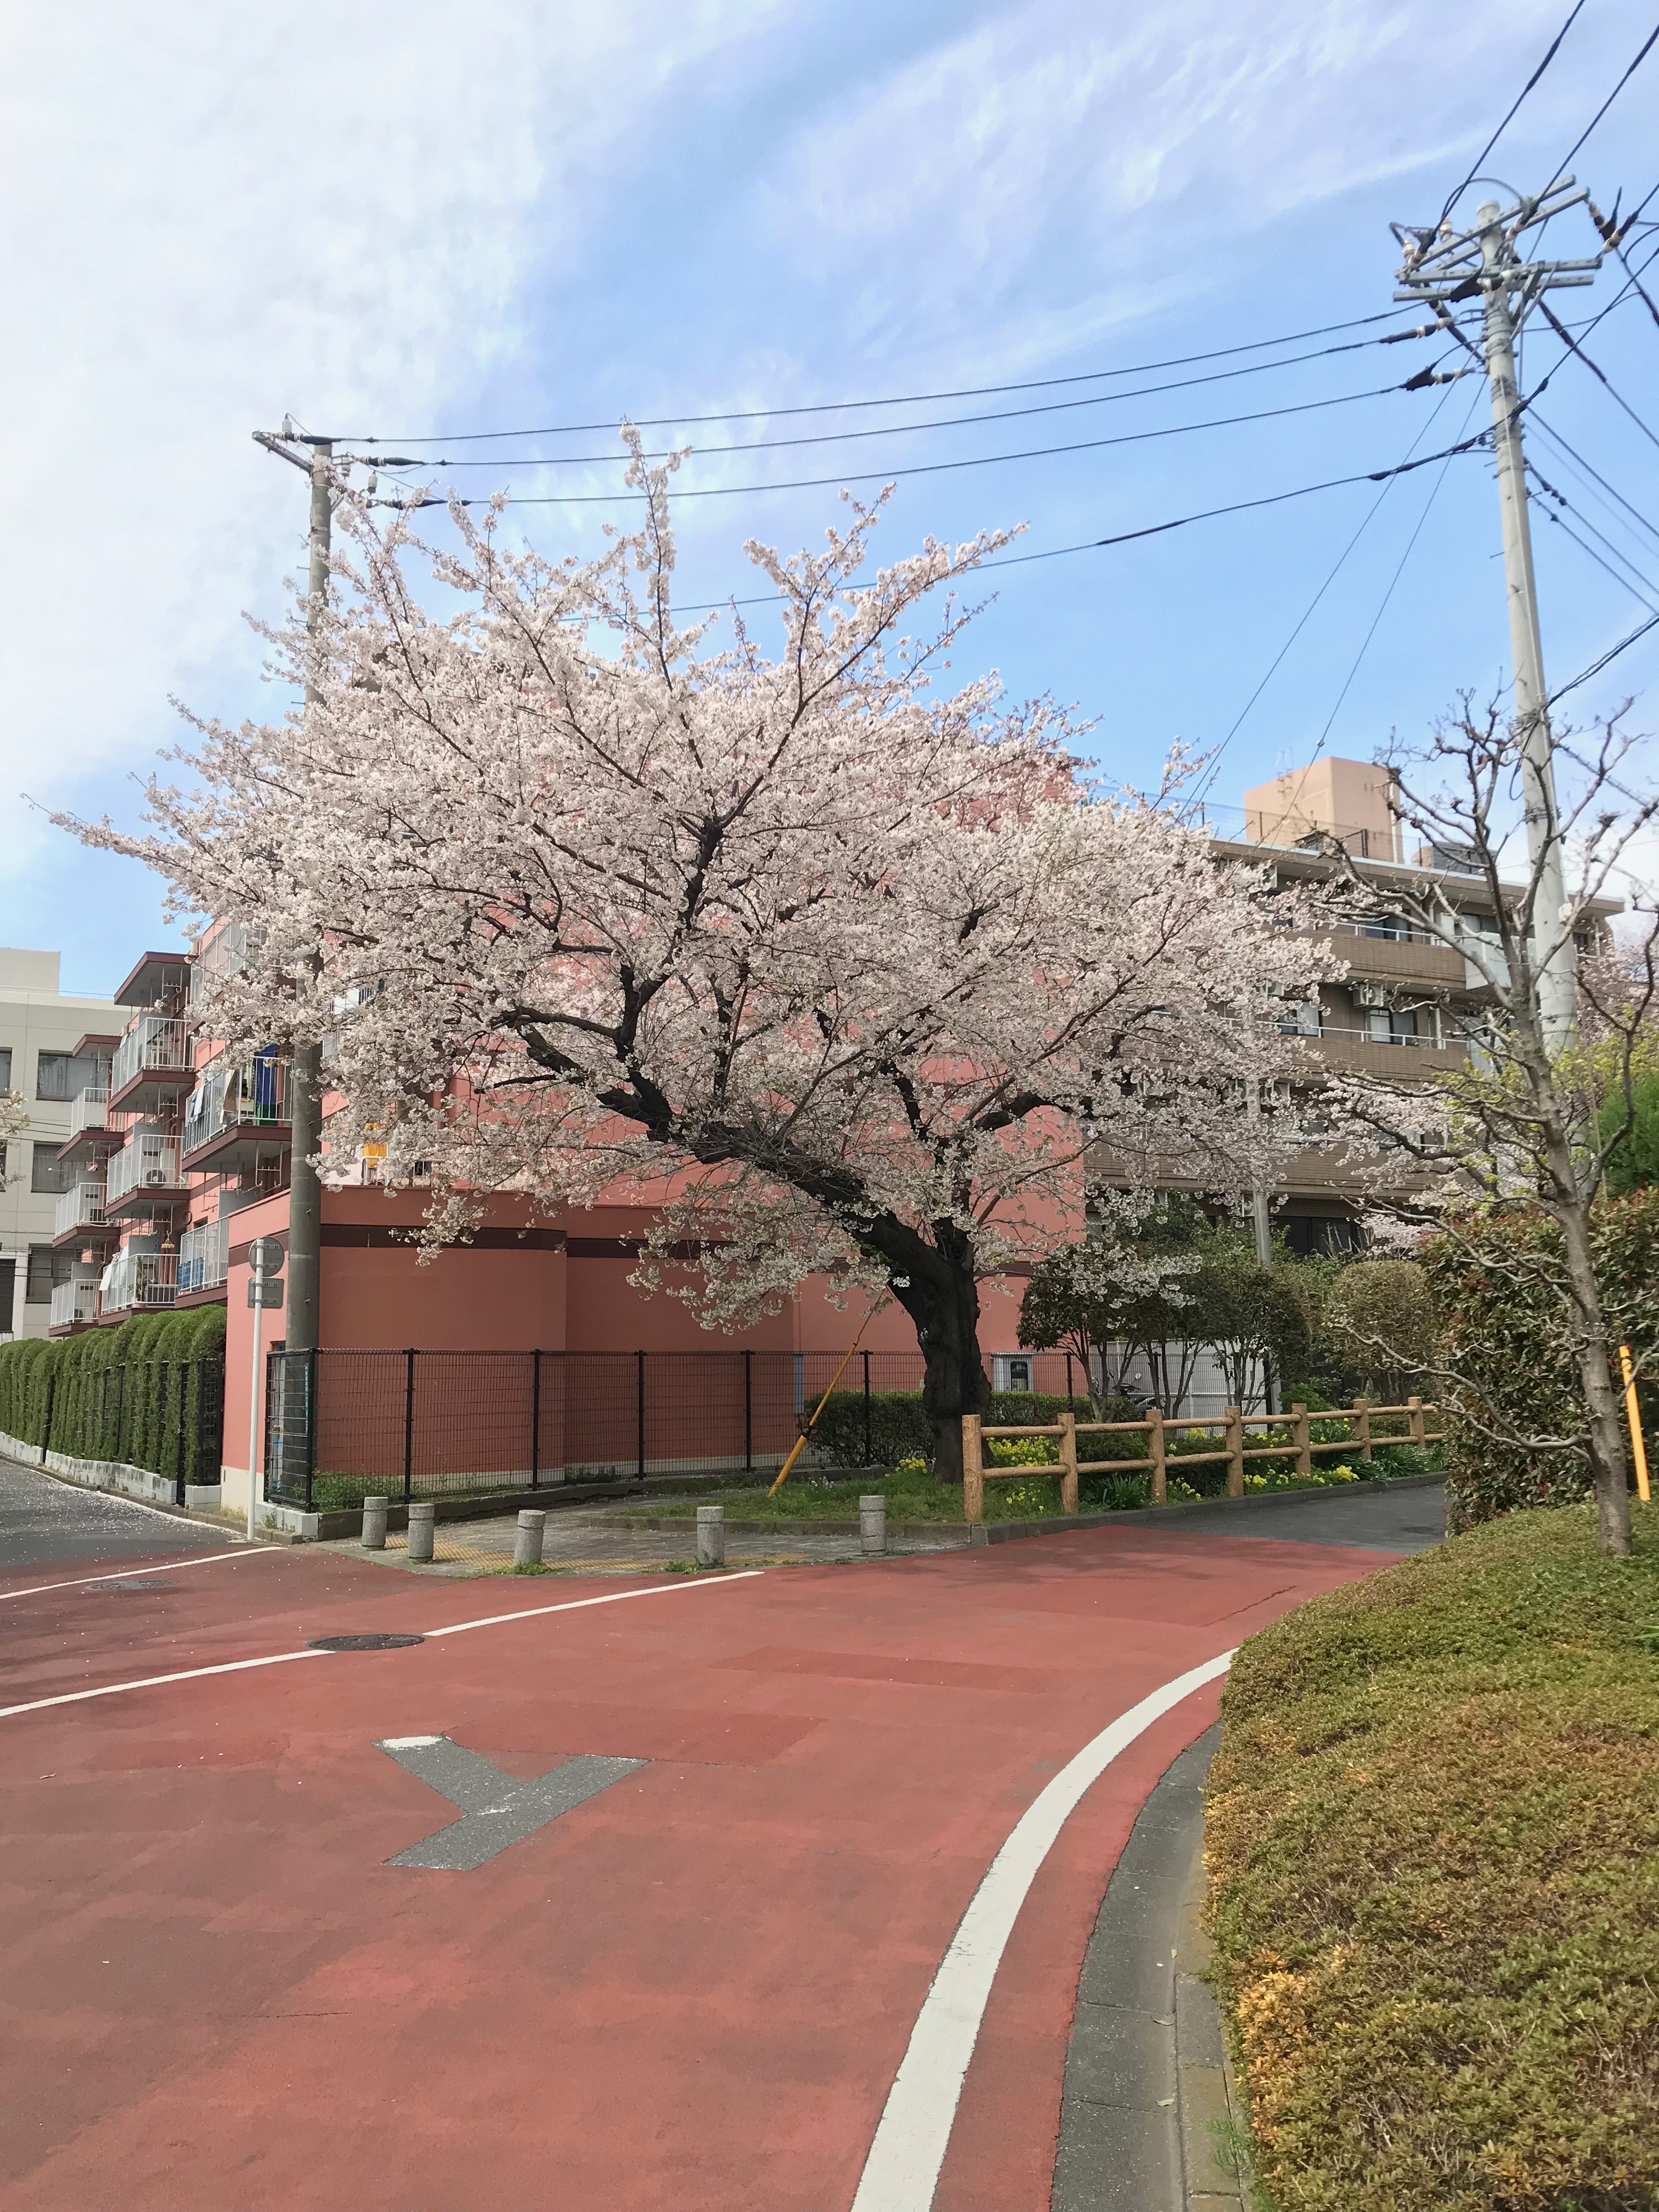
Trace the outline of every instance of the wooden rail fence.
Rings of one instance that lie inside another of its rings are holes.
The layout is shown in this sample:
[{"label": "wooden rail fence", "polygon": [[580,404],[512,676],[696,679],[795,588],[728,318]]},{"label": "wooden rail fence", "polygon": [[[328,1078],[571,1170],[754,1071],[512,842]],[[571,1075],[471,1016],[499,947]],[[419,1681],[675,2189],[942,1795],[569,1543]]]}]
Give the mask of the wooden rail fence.
[{"label": "wooden rail fence", "polygon": [[[1059,1472],[1063,1512],[1078,1513],[1079,1475],[1103,1473],[1150,1474],[1153,1504],[1166,1503],[1169,1459],[1174,1458],[1177,1468],[1226,1462],[1228,1496],[1243,1495],[1247,1460],[1294,1456],[1297,1475],[1310,1476],[1314,1456],[1354,1452],[1370,1462],[1376,1443],[1397,1442],[1418,1444],[1443,1441],[1444,1431],[1426,1425],[1437,1407],[1414,1396],[1401,1406],[1373,1406],[1362,1396],[1349,1407],[1312,1414],[1299,1402],[1282,1414],[1246,1414],[1231,1406],[1219,1416],[1168,1418],[1152,1407],[1141,1420],[1128,1423],[1083,1421],[1068,1411],[1052,1425],[985,1425],[977,1415],[963,1418],[964,1516],[969,1523],[982,1521],[985,1481],[1020,1479]],[[984,1440],[1044,1437],[1058,1440],[1058,1466],[985,1464]],[[1146,1455],[1126,1459],[1079,1460],[1079,1434],[1131,1434],[1146,1438]],[[1224,1438],[1220,1449],[1170,1454],[1166,1441],[1170,1431],[1209,1431]],[[1350,1423],[1351,1433],[1343,1438],[1313,1440],[1314,1423]],[[1285,1442],[1247,1445],[1246,1431],[1253,1428],[1287,1431]],[[1374,1436],[1373,1421],[1404,1417],[1406,1431],[1392,1437]]]}]

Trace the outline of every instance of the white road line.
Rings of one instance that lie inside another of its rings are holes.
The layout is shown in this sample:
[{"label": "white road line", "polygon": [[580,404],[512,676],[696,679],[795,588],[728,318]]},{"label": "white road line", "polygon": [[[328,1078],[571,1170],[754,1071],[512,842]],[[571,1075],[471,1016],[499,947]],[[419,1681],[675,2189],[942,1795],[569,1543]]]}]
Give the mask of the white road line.
[{"label": "white road line", "polygon": [[[340,1654],[308,1648],[103,1686],[0,1708],[0,1719],[152,1686],[239,1672],[299,1660],[337,1656]],[[513,1612],[416,1632],[436,1637],[650,1595],[671,1594],[702,1586],[696,1581],[684,1581]],[[726,1585],[744,1579],[756,1578],[763,1571],[754,1570],[707,1580],[708,1584]]]},{"label": "white road line", "polygon": [[1071,1813],[1105,1769],[1152,1723],[1196,1690],[1225,1673],[1234,1655],[1231,1650],[1164,1685],[1103,1730],[1057,1774],[1023,1814],[988,1870],[954,1935],[921,2008],[867,2156],[850,2212],[930,2212],[966,2074],[1000,1958],[1032,1882]]},{"label": "white road line", "polygon": [[0,1601],[35,1595],[58,1589],[76,1588],[106,1581],[123,1580],[229,1559],[240,1559],[260,1556],[281,1556],[291,1547],[258,1545],[244,1546],[238,1550],[216,1554],[198,1555],[155,1566],[114,1569],[104,1573],[8,1591],[0,1591]]},{"label": "white road line", "polygon": [[305,1649],[86,1689],[0,1709],[0,1719],[148,1687],[248,1670],[300,1660],[321,1658],[336,1655],[324,1651]]}]

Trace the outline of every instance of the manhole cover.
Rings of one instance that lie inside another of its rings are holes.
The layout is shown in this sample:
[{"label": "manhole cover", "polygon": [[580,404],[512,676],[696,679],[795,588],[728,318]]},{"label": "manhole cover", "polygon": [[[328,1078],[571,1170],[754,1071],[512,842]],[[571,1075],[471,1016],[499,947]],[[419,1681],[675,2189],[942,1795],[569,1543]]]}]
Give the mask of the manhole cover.
[{"label": "manhole cover", "polygon": [[421,1644],[425,1639],[422,1635],[381,1632],[331,1636],[310,1640],[307,1648],[329,1651],[381,1650]]}]

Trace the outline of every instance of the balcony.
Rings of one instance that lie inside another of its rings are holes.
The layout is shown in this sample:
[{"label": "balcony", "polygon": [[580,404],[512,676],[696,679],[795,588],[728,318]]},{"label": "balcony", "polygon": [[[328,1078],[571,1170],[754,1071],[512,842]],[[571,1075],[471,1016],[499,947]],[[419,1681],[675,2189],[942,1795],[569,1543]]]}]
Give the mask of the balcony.
[{"label": "balcony", "polygon": [[1365,1029],[1326,1025],[1316,1041],[1322,1058],[1334,1070],[1421,1079],[1437,1073],[1461,1072],[1468,1063],[1468,1043],[1463,1037],[1415,1036],[1393,1027],[1385,1034]]},{"label": "balcony", "polygon": [[154,1310],[171,1308],[176,1300],[178,1255],[171,1251],[153,1252],[139,1251],[130,1247],[118,1253],[105,1270],[99,1288],[99,1310],[105,1315],[125,1310]]},{"label": "balcony", "polygon": [[82,1179],[59,1195],[55,1210],[53,1242],[58,1244],[69,1241],[85,1231],[106,1229],[105,1182]]},{"label": "balcony", "polygon": [[152,1111],[194,1082],[194,1070],[186,1025],[181,1018],[150,1012],[138,1013],[123,1037],[113,1057],[106,1109],[128,1113]]},{"label": "balcony", "polygon": [[176,1274],[177,1291],[181,1295],[223,1286],[228,1281],[230,1220],[228,1217],[185,1231],[179,1240]]},{"label": "balcony", "polygon": [[178,1139],[160,1131],[140,1129],[131,1132],[125,1146],[110,1157],[106,1172],[105,1212],[107,1217],[143,1215],[177,1204],[188,1196]]},{"label": "balcony", "polygon": [[237,1066],[218,1058],[203,1069],[187,1104],[182,1137],[182,1156],[190,1170],[226,1174],[244,1172],[289,1145],[291,1134],[288,1063],[268,1051]]},{"label": "balcony", "polygon": [[99,1283],[95,1278],[70,1281],[55,1286],[52,1293],[49,1326],[52,1331],[88,1325],[96,1320],[99,1310]]},{"label": "balcony", "polygon": [[1352,976],[1434,991],[1461,991],[1466,987],[1466,963],[1462,954],[1422,933],[1378,925],[1332,924],[1315,932],[1316,939],[1347,963]]}]

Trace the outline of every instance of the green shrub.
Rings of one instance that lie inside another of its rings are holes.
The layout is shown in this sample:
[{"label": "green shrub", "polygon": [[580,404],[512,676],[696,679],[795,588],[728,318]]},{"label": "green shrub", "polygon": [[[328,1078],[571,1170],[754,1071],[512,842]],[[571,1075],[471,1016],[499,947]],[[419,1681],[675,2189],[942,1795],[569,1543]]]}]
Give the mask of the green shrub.
[{"label": "green shrub", "polygon": [[[1458,1236],[1430,1239],[1422,1250],[1440,1315],[1438,1363],[1459,1380],[1444,1389],[1449,1526],[1461,1528],[1519,1507],[1571,1504],[1589,1486],[1587,1458],[1571,1445],[1538,1444],[1531,1439],[1575,1437],[1583,1426],[1580,1387],[1562,1313],[1560,1234],[1537,1209],[1527,1209],[1462,1224]],[[1652,1359],[1659,1350],[1659,1188],[1597,1206],[1591,1227],[1615,1377],[1619,1343],[1625,1340]],[[1651,1425],[1659,1393],[1649,1387],[1641,1392],[1643,1416]],[[1524,1441],[1504,1442],[1504,1431]]]},{"label": "green shrub", "polygon": [[43,1444],[72,1457],[127,1463],[192,1482],[216,1482],[220,1470],[225,1309],[207,1305],[185,1311],[135,1316],[116,1328],[84,1331],[72,1337],[23,1341],[0,1346],[0,1429],[38,1449]]},{"label": "green shrub", "polygon": [[1659,1508],[1637,1507],[1633,1558],[1599,1558],[1590,1510],[1517,1513],[1302,1607],[1243,1646],[1223,1696],[1224,1739],[1210,1779],[1206,1837],[1217,1978],[1249,2101],[1261,2181],[1283,2212],[1634,2212],[1659,2200]]},{"label": "green shrub", "polygon": [[[918,1457],[932,1467],[936,1441],[932,1419],[923,1410],[921,1392],[872,1393],[869,1403],[870,1466],[891,1467]],[[832,1467],[865,1465],[866,1401],[861,1392],[832,1393],[814,1431],[814,1444]],[[994,1393],[983,1419],[987,1425],[1031,1425],[1054,1423],[1068,1407],[1082,1419],[1090,1417],[1087,1398],[1019,1392]],[[1135,1413],[1127,1401],[1112,1401],[1103,1418],[1133,1419]]]}]

